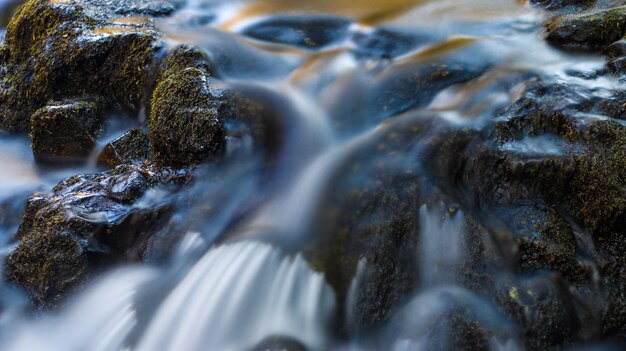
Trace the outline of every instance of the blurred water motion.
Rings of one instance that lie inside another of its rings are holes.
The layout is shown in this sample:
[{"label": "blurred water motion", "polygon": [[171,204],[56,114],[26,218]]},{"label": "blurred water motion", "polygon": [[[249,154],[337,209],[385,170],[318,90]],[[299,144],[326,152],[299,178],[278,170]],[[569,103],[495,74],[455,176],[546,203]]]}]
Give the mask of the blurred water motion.
[{"label": "blurred water motion", "polygon": [[[197,231],[188,233],[178,254],[160,266],[115,270],[56,313],[44,313],[36,318],[13,310],[0,340],[0,349],[8,350],[274,350],[285,344],[289,350],[455,349],[448,333],[458,323],[479,324],[490,333],[485,345],[494,350],[518,350],[516,326],[491,302],[461,286],[457,279],[472,254],[463,250],[471,241],[467,214],[488,216],[493,214],[468,192],[450,189],[458,198],[447,197],[435,189],[439,174],[430,174],[429,166],[452,167],[436,156],[457,151],[445,149],[444,135],[459,138],[491,122],[499,111],[517,100],[528,82],[544,79],[580,87],[583,95],[600,96],[618,83],[610,78],[585,79],[567,72],[572,66],[588,73],[602,68],[602,59],[559,53],[540,38],[542,15],[522,0],[258,0],[254,1],[190,0],[174,15],[159,22],[169,45],[192,44],[208,54],[218,86],[258,105],[242,120],[267,128],[250,140],[236,139],[246,128],[232,122],[229,156],[241,158],[215,167],[234,167],[233,176],[200,179],[191,192],[189,207],[178,216],[189,217]],[[1,137],[0,142],[0,201],[26,193],[49,190],[62,175],[98,170],[95,162],[62,172],[36,168],[26,140]],[[494,149],[516,155],[523,162],[538,156],[562,157],[564,148],[559,138],[530,136],[505,142]],[[388,268],[384,257],[368,254],[378,248],[403,264],[392,272],[402,278],[404,296],[396,297],[387,284],[387,276],[372,269],[375,264]],[[369,312],[362,302],[384,295],[393,306],[364,322],[358,319]],[[381,244],[380,233],[388,234],[388,227],[401,228],[407,235]],[[377,279],[385,282],[379,290],[368,284]],[[456,202],[471,205],[470,211],[459,210]],[[15,226],[3,230],[6,243]],[[383,324],[371,333],[367,322]],[[500,282],[523,284],[508,276]],[[510,299],[517,300],[517,290],[510,289]],[[105,140],[120,131],[113,127]],[[444,145],[433,153],[433,145]]]}]

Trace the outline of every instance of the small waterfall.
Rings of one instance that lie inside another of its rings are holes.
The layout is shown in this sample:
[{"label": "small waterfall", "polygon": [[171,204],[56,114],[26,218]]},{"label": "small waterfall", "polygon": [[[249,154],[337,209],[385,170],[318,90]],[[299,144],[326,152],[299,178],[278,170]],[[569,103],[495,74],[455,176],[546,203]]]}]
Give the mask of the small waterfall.
[{"label": "small waterfall", "polygon": [[311,161],[295,178],[288,190],[268,203],[247,226],[253,229],[270,227],[280,234],[287,234],[283,238],[283,243],[291,241],[297,241],[301,239],[300,234],[308,229],[316,205],[339,167],[361,147],[374,140],[379,130],[375,129],[357,136],[343,143],[329,148],[323,153]]},{"label": "small waterfall", "polygon": [[326,328],[335,306],[334,294],[326,284],[323,276],[312,272],[305,261],[299,255],[293,258],[283,257],[279,251],[268,245],[254,242],[241,242],[213,248],[204,256],[170,294],[159,308],[136,348],[139,351],[164,350],[243,350],[251,347],[270,336],[291,337],[314,349],[322,347],[327,340]]},{"label": "small waterfall", "polygon": [[115,272],[95,286],[80,298],[76,303],[63,313],[57,316],[48,317],[36,322],[28,321],[7,331],[8,338],[6,343],[0,345],[0,349],[8,351],[36,350],[59,351],[73,351],[86,350],[95,351],[124,350],[126,339],[137,323],[137,313],[134,307],[135,298],[142,285],[156,278],[156,271],[148,269],[124,269]]},{"label": "small waterfall", "polygon": [[454,282],[455,267],[461,264],[464,258],[463,246],[466,234],[465,218],[462,212],[458,212],[442,219],[440,212],[429,210],[425,205],[420,208],[421,238],[421,244],[419,250],[418,257],[420,261],[420,270],[423,287],[431,287],[443,284]]},{"label": "small waterfall", "polygon": [[[287,257],[270,245],[254,242],[240,242],[216,247],[208,251],[178,284],[158,307],[149,324],[134,346],[128,344],[130,335],[136,333],[138,296],[150,289],[146,283],[156,280],[158,274],[152,269],[119,270],[94,287],[73,306],[61,315],[46,318],[37,322],[28,321],[7,332],[11,336],[0,348],[7,351],[30,350],[71,351],[88,350],[92,351],[125,350],[149,351],[158,350],[247,350],[271,336],[292,338],[313,349],[319,349],[328,343],[327,327],[334,312],[336,303],[334,294],[322,275],[312,271],[301,256]],[[189,240],[197,240],[192,232]]]}]

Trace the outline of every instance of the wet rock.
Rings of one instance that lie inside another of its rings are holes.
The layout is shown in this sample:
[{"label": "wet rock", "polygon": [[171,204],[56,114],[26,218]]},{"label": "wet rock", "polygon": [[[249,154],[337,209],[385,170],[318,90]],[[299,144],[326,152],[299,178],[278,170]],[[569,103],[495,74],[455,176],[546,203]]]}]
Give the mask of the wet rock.
[{"label": "wet rock", "polygon": [[[497,341],[504,341],[514,336],[514,324],[503,314],[479,296],[461,288],[449,287],[435,287],[418,293],[394,318],[387,328],[387,332],[395,341],[393,349],[411,350],[417,349],[440,350],[490,350]],[[392,349],[391,347],[379,347],[375,349]]]},{"label": "wet rock", "polygon": [[[529,85],[520,99],[504,111],[503,118],[496,123],[492,140],[459,134],[444,144],[458,156],[433,168],[446,171],[436,174],[455,192],[461,190],[458,197],[467,199],[468,186],[476,191],[468,198],[479,200],[467,206],[479,206],[491,230],[499,232],[499,241],[508,231],[517,249],[513,271],[532,275],[544,270],[561,273],[565,288],[585,294],[595,305],[586,307],[595,319],[601,313],[604,337],[623,335],[626,324],[620,314],[623,309],[626,263],[624,256],[626,186],[624,170],[626,158],[625,127],[620,119],[622,115],[622,91],[588,90],[580,86],[557,84],[553,85],[534,82]],[[548,137],[558,139],[561,146],[557,154],[549,152],[544,148],[541,152],[504,147],[510,143],[519,145],[524,139]],[[550,336],[541,336],[542,340],[559,345],[583,334],[572,330],[554,339]],[[606,300],[596,294],[600,282],[607,296]],[[494,217],[504,225],[494,225]],[[594,329],[590,333],[597,336],[598,330]],[[475,171],[461,175],[475,167]],[[531,341],[536,336],[525,336]]]},{"label": "wet rock", "polygon": [[[31,114],[51,101],[91,97],[100,98],[106,110],[114,110],[135,113],[146,99],[145,89],[149,80],[152,62],[161,45],[159,33],[155,29],[149,18],[142,22],[125,21],[121,19],[120,10],[106,1],[90,1],[82,3],[72,0],[62,2],[46,0],[29,0],[12,19],[7,29],[6,39],[0,55],[0,129],[6,131],[28,132]],[[133,3],[117,1],[120,6]]]},{"label": "wet rock", "polygon": [[426,335],[427,343],[426,341],[427,349],[436,350],[485,350],[490,350],[490,340],[494,336],[491,332],[482,326],[471,314],[462,307],[450,308],[450,310],[437,317],[431,326],[432,330]]},{"label": "wet rock", "polygon": [[28,200],[23,219],[16,236],[20,243],[6,259],[6,278],[25,289],[36,305],[46,307],[56,306],[71,292],[80,287],[95,273],[113,263],[128,261],[140,261],[149,239],[169,215],[171,209],[167,203],[151,207],[136,206],[138,200],[150,189],[167,183],[180,181],[185,178],[179,173],[158,173],[148,167],[132,166],[121,166],[107,173],[73,176],[59,183],[50,194],[35,194]]},{"label": "wet rock", "polygon": [[616,41],[610,45],[603,51],[603,55],[611,59],[616,59],[621,57],[626,56],[626,40],[622,39],[621,39],[617,41]]},{"label": "wet rock", "polygon": [[423,33],[418,34],[406,33],[396,30],[382,28],[369,32],[354,32],[352,39],[356,46],[354,52],[357,57],[391,59],[409,52],[416,49],[421,46],[428,44],[433,43],[435,38],[431,35]]},{"label": "wet rock", "polygon": [[569,205],[583,221],[590,232],[598,237],[611,233],[621,232],[625,228],[626,202],[626,184],[624,180],[626,163],[626,127],[611,121],[604,121],[591,124],[586,132],[587,136],[583,137],[588,140],[589,146],[577,160],[577,173],[572,185],[576,196],[571,198]]},{"label": "wet rock", "polygon": [[212,87],[208,62],[204,60],[200,52],[183,46],[173,51],[163,62],[153,95],[149,124],[150,130],[149,134],[151,154],[157,164],[178,167],[191,165],[199,163],[211,156],[215,156],[223,151],[225,140],[223,114],[224,104],[222,98],[223,92]]},{"label": "wet rock", "polygon": [[594,51],[600,51],[604,49],[612,43],[622,38],[626,32],[626,7],[617,7],[615,8],[588,13],[569,15],[561,15],[554,18],[547,24],[547,40],[553,44],[562,48],[568,49]]},{"label": "wet rock", "polygon": [[134,128],[118,138],[106,145],[99,156],[99,162],[107,164],[114,167],[123,164],[140,164],[149,159],[149,144],[148,135],[142,130],[138,128]]},{"label": "wet rock", "polygon": [[345,40],[348,34],[351,21],[345,18],[330,16],[275,16],[252,25],[244,30],[243,34],[252,38],[269,42],[297,46],[302,48],[319,49]]},{"label": "wet rock", "polygon": [[563,282],[557,274],[548,274],[504,287],[499,297],[502,308],[510,316],[521,323],[521,337],[527,349],[536,350],[543,350],[559,348],[590,340],[597,336],[597,319],[586,304],[569,290],[567,284]]},{"label": "wet rock", "polygon": [[252,351],[306,351],[307,347],[298,341],[288,337],[274,336],[265,339],[252,349]]},{"label": "wet rock", "polygon": [[74,162],[86,159],[92,151],[95,145],[95,141],[102,127],[102,116],[98,102],[89,100],[83,101],[67,100],[50,104],[38,110],[32,115],[30,124],[31,126],[30,135],[32,142],[32,149],[37,162]]},{"label": "wet rock", "polygon": [[[373,137],[362,145],[354,146],[354,150],[339,168],[334,170],[335,179],[331,185],[324,189],[313,222],[312,234],[303,252],[315,270],[324,272],[328,283],[335,289],[339,303],[338,311],[345,311],[348,304],[351,310],[350,325],[346,326],[345,315],[338,316],[339,331],[348,328],[350,333],[362,334],[383,325],[390,317],[410,296],[418,281],[417,264],[415,256],[419,234],[419,210],[429,193],[422,190],[423,176],[411,150],[415,148],[416,136],[428,130],[430,123],[411,119]],[[350,295],[350,289],[356,289],[355,295]]]},{"label": "wet rock", "polygon": [[[597,277],[598,256],[589,236],[578,227],[571,224],[553,207],[548,207],[543,203],[534,202],[516,207],[493,208],[490,218],[490,228],[499,232],[498,240],[501,248],[511,250],[506,255],[510,261],[506,264],[513,273],[526,275],[539,274],[545,271],[557,272],[573,287],[587,292],[594,289]],[[498,225],[494,224],[497,219]]]},{"label": "wet rock", "polygon": [[622,102],[625,96],[624,90],[611,90],[600,88],[589,88],[581,85],[546,82],[539,79],[528,82],[522,96],[512,104],[500,112],[495,129],[495,136],[499,141],[518,140],[526,136],[556,135],[567,139],[574,138],[578,130],[586,128],[590,122],[605,119],[621,120],[626,110]]},{"label": "wet rock", "polygon": [[180,7],[181,1],[177,0],[172,1],[164,0],[136,0],[132,1],[122,0],[88,0],[88,4],[98,7],[106,6],[116,14],[122,16],[137,16],[162,17],[170,15],[176,11]]},{"label": "wet rock", "polygon": [[550,11],[567,9],[566,10],[570,11],[587,8],[595,4],[596,0],[529,0],[532,4],[540,6]]}]

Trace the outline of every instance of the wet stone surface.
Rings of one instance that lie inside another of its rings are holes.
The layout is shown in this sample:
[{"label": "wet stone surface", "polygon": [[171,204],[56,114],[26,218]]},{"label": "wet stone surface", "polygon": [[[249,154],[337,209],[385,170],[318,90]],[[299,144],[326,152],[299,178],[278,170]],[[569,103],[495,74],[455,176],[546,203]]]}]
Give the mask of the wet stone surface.
[{"label": "wet stone surface", "polygon": [[252,38],[263,41],[280,44],[291,45],[303,48],[318,49],[343,41],[348,37],[349,29],[351,22],[349,19],[337,17],[289,16],[290,17],[275,17],[263,20],[248,27],[243,30],[243,34]]},{"label": "wet stone surface", "polygon": [[16,235],[19,243],[15,250],[7,257],[6,274],[9,280],[24,287],[30,296],[38,305],[51,307],[60,303],[71,292],[82,286],[92,274],[111,264],[127,261],[141,262],[152,234],[164,224],[172,210],[167,202],[157,207],[145,208],[136,205],[149,189],[170,183],[179,183],[187,180],[184,173],[157,173],[154,169],[138,166],[122,166],[105,173],[74,176],[58,184],[50,194],[35,194],[28,200],[22,222]]}]

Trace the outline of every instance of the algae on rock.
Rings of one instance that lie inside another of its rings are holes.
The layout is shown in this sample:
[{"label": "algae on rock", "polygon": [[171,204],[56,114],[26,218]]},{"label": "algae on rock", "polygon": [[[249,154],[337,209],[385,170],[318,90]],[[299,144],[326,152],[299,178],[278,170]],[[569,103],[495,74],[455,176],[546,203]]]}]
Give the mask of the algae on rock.
[{"label": "algae on rock", "polygon": [[221,91],[217,90],[212,86],[209,63],[202,59],[202,54],[193,49],[182,47],[173,51],[163,62],[157,80],[157,84],[153,94],[149,121],[150,131],[149,136],[152,157],[158,165],[165,166],[183,167],[199,163],[209,157],[218,155],[224,149],[225,137],[223,117],[224,105]]}]

